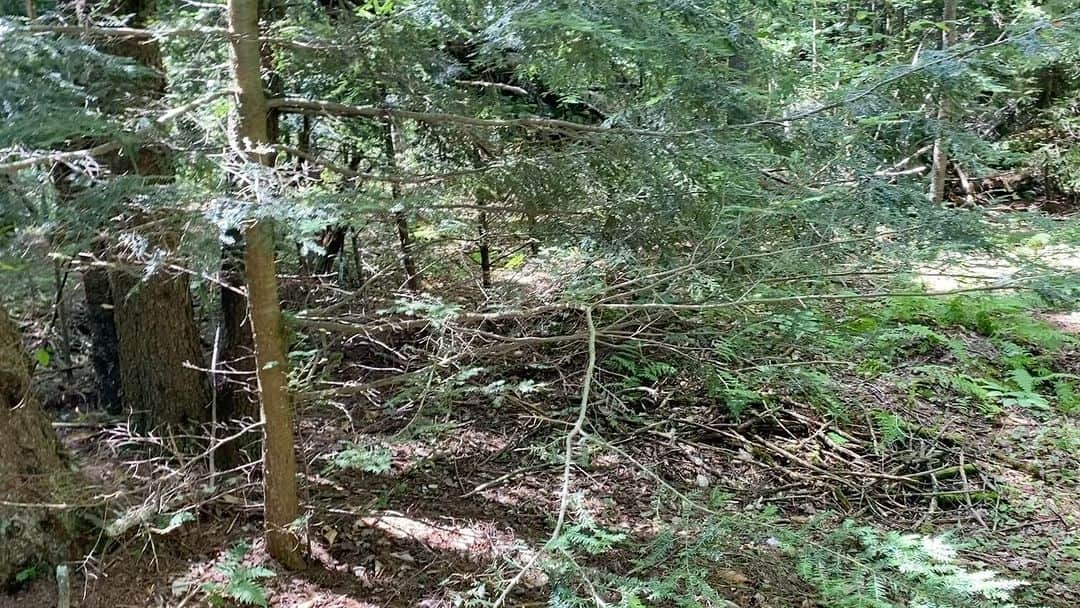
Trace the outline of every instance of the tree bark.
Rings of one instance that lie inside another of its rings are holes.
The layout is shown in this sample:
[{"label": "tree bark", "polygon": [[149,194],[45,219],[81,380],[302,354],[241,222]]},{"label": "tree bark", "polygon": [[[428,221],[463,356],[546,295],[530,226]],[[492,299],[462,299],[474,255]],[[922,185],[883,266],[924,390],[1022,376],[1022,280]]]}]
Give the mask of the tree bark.
[{"label": "tree bark", "polygon": [[99,267],[90,267],[82,271],[82,278],[91,346],[90,357],[94,371],[98,405],[111,414],[120,414],[123,410],[121,391],[119,348],[117,332],[114,320],[112,294],[107,270]]},{"label": "tree bark", "polygon": [[[948,140],[940,134],[935,140],[932,155],[931,186],[930,198],[933,202],[940,203],[944,201],[946,186],[948,160]],[[944,51],[957,42],[957,30],[956,26],[957,12],[957,0],[945,0],[943,12],[943,20],[946,28],[943,32],[941,46]],[[939,102],[937,117],[939,131],[949,116],[947,103],[943,95]]]},{"label": "tree bark", "polygon": [[[481,283],[483,288],[490,288],[492,284],[492,271],[490,254],[489,231],[489,226],[487,210],[487,204],[490,199],[494,200],[493,193],[484,187],[479,187],[476,194],[476,203],[479,209],[478,214],[478,248],[481,270]],[[472,155],[473,165],[478,169],[482,167],[483,158],[486,154],[486,149],[479,143],[474,149]]]},{"label": "tree bark", "polygon": [[[269,554],[290,569],[304,567],[298,536],[290,529],[299,514],[294,446],[292,405],[287,388],[288,363],[276,282],[273,227],[267,220],[258,220],[245,230],[245,270],[260,399],[264,426],[263,454],[264,462],[264,520],[266,544]],[[230,32],[235,36],[231,39],[233,74],[237,91],[236,143],[243,148],[245,140],[253,144],[269,143],[267,128],[267,103],[260,72],[261,60],[258,21],[258,0],[228,0]],[[273,162],[269,156],[251,153],[249,159],[266,164]]]},{"label": "tree bark", "polygon": [[[158,272],[142,279],[126,271],[90,267],[83,274],[99,400],[110,413],[125,410],[133,415],[134,428],[142,430],[209,419],[209,384],[203,372],[183,367],[185,362],[203,368],[204,360],[187,279]],[[159,100],[165,91],[163,60],[157,41],[122,39],[102,42],[102,51],[134,60],[158,74],[145,82],[139,93],[148,101]],[[164,146],[144,146],[134,155],[112,154],[106,161],[113,173],[169,178],[173,175],[173,154]],[[131,25],[140,27],[149,22],[155,4],[148,0],[120,0],[108,7],[117,14],[134,14]],[[116,262],[122,261],[124,252],[109,251],[106,244],[98,243],[95,255]],[[53,175],[60,196],[73,196],[62,169]],[[164,249],[169,249],[167,236],[161,242]]]},{"label": "tree bark", "polygon": [[58,510],[24,505],[59,502],[76,485],[65,454],[47,418],[30,391],[30,363],[24,351],[16,326],[4,310],[0,309],[0,560],[0,592],[12,582],[17,573],[28,567],[54,564],[68,557],[71,540],[70,523]]},{"label": "tree bark", "polygon": [[254,348],[248,312],[248,304],[244,289],[244,248],[240,235],[236,231],[234,244],[223,246],[220,278],[223,284],[220,291],[221,306],[222,339],[219,366],[224,373],[217,378],[216,390],[218,394],[219,420],[225,421],[260,417],[255,376]]},{"label": "tree bark", "polygon": [[[480,259],[482,286],[489,289],[492,285],[492,272],[490,254],[490,247],[488,237],[489,228],[488,223],[488,218],[486,210],[482,209],[479,211],[478,226],[479,252]],[[482,198],[478,200],[478,205],[484,206],[486,200]]]},{"label": "tree bark", "polygon": [[203,357],[198,329],[194,320],[193,303],[186,275],[169,276],[160,270],[143,281],[138,275],[120,269],[111,273],[112,298],[114,306],[114,318],[119,344],[120,375],[123,399],[136,430],[149,431],[156,428],[201,423],[209,420],[210,387],[205,372],[192,367],[202,367]]}]

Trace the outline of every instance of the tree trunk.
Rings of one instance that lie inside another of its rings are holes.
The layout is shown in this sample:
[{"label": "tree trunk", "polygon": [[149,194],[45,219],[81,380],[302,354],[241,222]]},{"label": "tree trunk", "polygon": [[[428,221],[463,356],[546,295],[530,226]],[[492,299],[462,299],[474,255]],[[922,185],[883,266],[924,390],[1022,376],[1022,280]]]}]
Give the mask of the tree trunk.
[{"label": "tree trunk", "polygon": [[70,523],[59,510],[24,506],[29,503],[47,503],[62,502],[75,481],[62,448],[47,418],[30,392],[30,363],[25,354],[16,326],[4,310],[0,309],[0,560],[0,590],[12,583],[16,574],[28,567],[50,565],[67,558],[71,540]]},{"label": "tree trunk", "polygon": [[[141,278],[122,270],[110,271],[92,267],[84,271],[83,276],[92,342],[92,356],[101,403],[111,412],[127,411],[132,414],[135,428],[142,430],[209,419],[209,385],[204,372],[183,367],[184,362],[203,368],[204,360],[187,279],[160,272]],[[173,154],[164,146],[145,146],[132,155],[114,154],[105,160],[114,173],[169,178],[173,175]],[[132,59],[159,75],[164,73],[161,51],[157,41],[121,39],[101,42],[102,51]],[[150,0],[121,0],[108,7],[116,14],[133,15],[129,25],[140,28],[149,22],[154,6]],[[166,92],[163,75],[147,79],[140,92],[148,101],[158,100]],[[115,263],[125,252],[110,252],[106,244],[99,244],[94,253]],[[60,196],[72,196],[71,188],[61,172],[54,178]]]},{"label": "tree trunk", "polygon": [[219,357],[219,368],[223,373],[217,378],[218,406],[218,419],[224,421],[260,417],[255,376],[254,348],[247,306],[247,298],[244,292],[244,247],[237,232],[235,244],[222,246],[221,279],[223,284],[220,291],[221,305],[222,341]]},{"label": "tree trunk", "polygon": [[[486,188],[479,187],[476,194],[476,203],[479,209],[477,230],[478,234],[478,248],[481,270],[481,283],[483,288],[490,288],[492,284],[492,274],[489,237],[489,226],[487,208],[488,199],[495,199],[492,192]],[[483,145],[479,144],[473,150],[472,157],[474,168],[482,169],[484,155],[490,156]]]},{"label": "tree trunk", "polygon": [[210,388],[205,372],[191,367],[202,367],[203,355],[197,326],[194,321],[193,304],[186,275],[169,276],[160,271],[142,281],[138,275],[116,269],[111,275],[114,320],[119,341],[120,367],[123,400],[137,430],[148,431],[159,427],[178,426],[209,421]]},{"label": "tree trunk", "polygon": [[94,370],[98,404],[111,414],[120,414],[123,410],[121,391],[119,349],[117,332],[114,320],[113,304],[108,271],[99,267],[90,267],[81,272],[87,313],[87,322],[91,343],[90,359]]},{"label": "tree trunk", "polygon": [[[478,223],[479,251],[481,270],[482,286],[489,289],[492,285],[492,273],[488,235],[489,228],[486,210],[481,209],[479,213]],[[484,206],[484,200],[482,197],[477,204]]]},{"label": "tree trunk", "polygon": [[394,216],[395,224],[400,246],[402,264],[406,275],[406,283],[410,291],[418,293],[422,290],[422,281],[413,256],[413,245],[407,217],[404,211],[395,211]]},{"label": "tree trunk", "polygon": [[[237,430],[237,424],[244,425],[260,418],[253,338],[248,312],[248,302],[244,288],[244,245],[239,231],[229,230],[235,243],[223,245],[220,278],[221,333],[214,385],[219,426],[216,437],[231,435]],[[214,454],[215,464],[222,469],[228,469],[247,461],[246,454],[257,455],[261,436],[253,431],[218,447]]]},{"label": "tree trunk", "polygon": [[[245,233],[245,269],[264,433],[263,447],[264,469],[264,520],[266,544],[269,554],[290,569],[304,567],[298,537],[290,528],[299,515],[293,431],[293,412],[287,388],[288,366],[280,305],[277,294],[272,224],[261,219],[249,226]],[[236,145],[243,146],[244,140],[257,144],[269,143],[267,128],[267,105],[260,72],[259,17],[258,0],[229,0],[228,7],[233,56],[232,69],[238,95]],[[267,156],[252,154],[250,159],[269,164],[272,160]]]},{"label": "tree trunk", "polygon": [[[396,210],[393,215],[399,240],[402,264],[406,275],[406,283],[411,291],[418,293],[422,290],[422,278],[416,265],[414,257],[414,249],[406,213],[402,210]],[[397,157],[401,150],[397,129],[392,120],[387,118],[384,134],[384,149],[387,165],[391,173],[395,172],[398,164]],[[400,186],[396,183],[391,183],[391,196],[393,200],[399,199],[401,195]]]},{"label": "tree trunk", "polygon": [[[948,140],[940,134],[935,140],[932,155],[931,188],[931,200],[936,203],[943,203],[945,195],[948,160]],[[957,42],[957,29],[956,25],[957,13],[957,0],[945,0],[943,12],[943,20],[946,28],[943,32],[941,45],[942,50],[946,50]],[[949,116],[946,99],[942,98],[939,102],[937,117],[939,131]]]}]

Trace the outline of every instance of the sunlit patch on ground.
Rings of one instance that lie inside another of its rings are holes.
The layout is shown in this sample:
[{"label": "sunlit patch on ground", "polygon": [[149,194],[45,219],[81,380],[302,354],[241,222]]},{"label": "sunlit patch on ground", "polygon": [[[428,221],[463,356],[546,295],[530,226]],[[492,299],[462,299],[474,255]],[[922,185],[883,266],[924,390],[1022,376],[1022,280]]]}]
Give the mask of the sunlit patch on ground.
[{"label": "sunlit patch on ground", "polygon": [[[380,531],[396,539],[416,542],[433,551],[450,551],[477,562],[503,560],[524,564],[534,560],[536,552],[515,536],[512,530],[500,530],[491,522],[468,524],[446,520],[437,522],[412,518],[396,513],[385,513],[359,519],[359,523]],[[525,584],[535,587],[547,584],[547,575],[537,570],[528,574],[522,579]]]},{"label": "sunlit patch on ground", "polygon": [[1050,268],[1058,271],[1069,272],[1080,270],[1080,247],[1067,245],[1052,245],[1039,248],[1025,248],[1015,253],[1016,259],[1009,260],[980,253],[952,253],[917,268],[917,282],[925,287],[930,293],[985,286],[1018,276],[1022,264],[1029,263]]},{"label": "sunlit patch on ground", "polygon": [[1046,314],[1044,317],[1050,324],[1066,332],[1080,335],[1080,311],[1068,313],[1056,313]]}]

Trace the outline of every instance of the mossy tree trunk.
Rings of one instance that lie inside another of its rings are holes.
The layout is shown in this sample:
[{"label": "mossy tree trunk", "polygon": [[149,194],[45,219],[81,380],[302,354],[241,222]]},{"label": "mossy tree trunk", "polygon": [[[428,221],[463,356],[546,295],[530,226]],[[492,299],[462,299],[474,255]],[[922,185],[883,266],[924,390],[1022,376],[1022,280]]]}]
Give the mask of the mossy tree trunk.
[{"label": "mossy tree trunk", "polygon": [[17,574],[27,568],[53,564],[67,558],[70,541],[68,523],[60,510],[35,505],[62,501],[73,484],[73,477],[63,450],[47,418],[30,391],[30,363],[23,349],[17,328],[4,310],[0,309],[0,592],[13,581]]}]

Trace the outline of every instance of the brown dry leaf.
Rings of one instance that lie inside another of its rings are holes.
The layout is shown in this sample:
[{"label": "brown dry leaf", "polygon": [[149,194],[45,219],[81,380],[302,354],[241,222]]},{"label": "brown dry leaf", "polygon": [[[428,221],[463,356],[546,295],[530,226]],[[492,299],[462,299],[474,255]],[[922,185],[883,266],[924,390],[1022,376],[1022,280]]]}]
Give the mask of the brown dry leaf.
[{"label": "brown dry leaf", "polygon": [[748,584],[750,580],[745,574],[735,570],[721,570],[716,573],[718,577],[727,584],[735,586],[742,586]]}]

